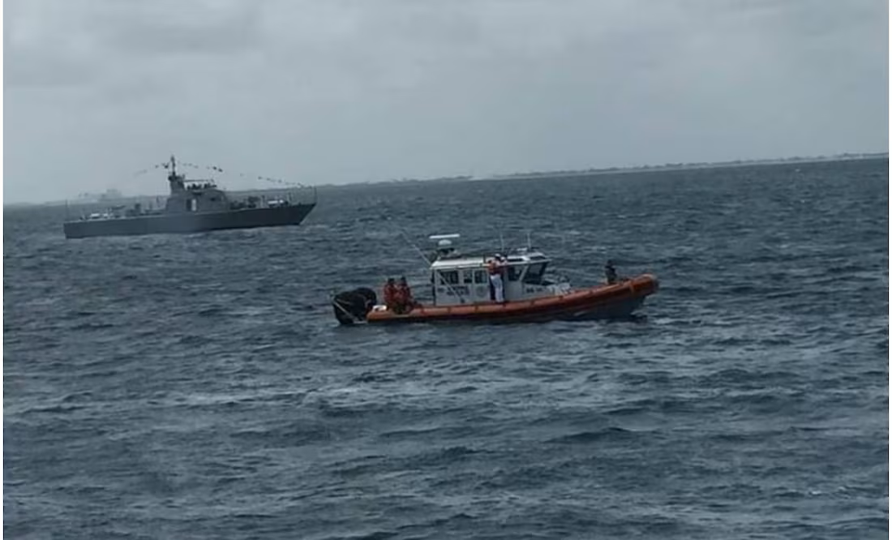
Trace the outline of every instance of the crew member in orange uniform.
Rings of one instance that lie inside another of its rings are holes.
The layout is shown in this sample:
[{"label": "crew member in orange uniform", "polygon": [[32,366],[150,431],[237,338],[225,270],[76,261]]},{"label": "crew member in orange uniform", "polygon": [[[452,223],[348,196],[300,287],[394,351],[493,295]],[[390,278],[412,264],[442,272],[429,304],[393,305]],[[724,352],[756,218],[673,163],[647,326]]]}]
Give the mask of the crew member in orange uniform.
[{"label": "crew member in orange uniform", "polygon": [[384,302],[388,310],[397,310],[397,288],[393,278],[389,278],[383,288],[383,292]]},{"label": "crew member in orange uniform", "polygon": [[406,313],[416,306],[416,303],[412,295],[410,287],[408,286],[406,278],[402,275],[396,289],[396,301],[398,313]]}]

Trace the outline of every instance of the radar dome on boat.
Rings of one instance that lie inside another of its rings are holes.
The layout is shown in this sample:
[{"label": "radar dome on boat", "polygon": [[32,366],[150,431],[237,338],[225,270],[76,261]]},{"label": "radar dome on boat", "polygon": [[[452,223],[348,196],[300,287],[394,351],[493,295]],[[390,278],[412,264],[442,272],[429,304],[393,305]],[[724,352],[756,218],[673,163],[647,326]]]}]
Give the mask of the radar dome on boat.
[{"label": "radar dome on boat", "polygon": [[458,239],[462,236],[459,234],[444,234],[442,235],[433,235],[429,236],[429,240],[433,241],[438,242],[445,240],[449,241]]}]

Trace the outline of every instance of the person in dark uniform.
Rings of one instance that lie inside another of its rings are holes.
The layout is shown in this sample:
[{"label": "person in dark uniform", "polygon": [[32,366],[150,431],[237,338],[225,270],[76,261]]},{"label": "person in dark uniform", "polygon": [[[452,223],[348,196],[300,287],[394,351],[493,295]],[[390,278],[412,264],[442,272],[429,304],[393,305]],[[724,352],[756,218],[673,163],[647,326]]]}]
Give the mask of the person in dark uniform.
[{"label": "person in dark uniform", "polygon": [[617,273],[612,260],[608,260],[605,266],[605,273],[606,279],[608,284],[615,284],[618,280]]}]

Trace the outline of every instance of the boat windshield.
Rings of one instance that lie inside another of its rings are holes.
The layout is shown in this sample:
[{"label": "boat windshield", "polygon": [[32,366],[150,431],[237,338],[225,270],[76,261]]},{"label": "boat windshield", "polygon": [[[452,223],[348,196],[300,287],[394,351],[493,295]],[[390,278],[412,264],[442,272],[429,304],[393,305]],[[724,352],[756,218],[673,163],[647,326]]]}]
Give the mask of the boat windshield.
[{"label": "boat windshield", "polygon": [[527,284],[533,284],[537,285],[542,284],[542,281],[548,262],[543,262],[530,265],[522,281]]},{"label": "boat windshield", "polygon": [[509,265],[507,268],[507,276],[509,281],[515,281],[519,280],[524,268],[523,266]]}]

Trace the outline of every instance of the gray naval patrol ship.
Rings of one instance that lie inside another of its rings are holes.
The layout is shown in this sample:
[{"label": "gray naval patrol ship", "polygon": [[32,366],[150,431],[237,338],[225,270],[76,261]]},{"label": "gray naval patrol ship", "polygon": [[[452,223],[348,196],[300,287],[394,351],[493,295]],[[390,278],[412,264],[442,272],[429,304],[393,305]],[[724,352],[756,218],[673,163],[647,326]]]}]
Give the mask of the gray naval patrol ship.
[{"label": "gray naval patrol ship", "polygon": [[176,173],[176,159],[172,156],[169,162],[161,165],[167,169],[170,192],[163,209],[153,210],[143,209],[141,204],[136,204],[131,208],[118,207],[106,213],[93,213],[75,220],[69,220],[64,223],[64,232],[67,239],[103,236],[140,235],[164,233],[192,233],[205,231],[295,225],[299,225],[316,205],[316,193],[314,188],[312,202],[293,203],[287,199],[264,200],[259,197],[249,197],[245,200],[233,200],[211,180],[186,180],[185,175]]}]

